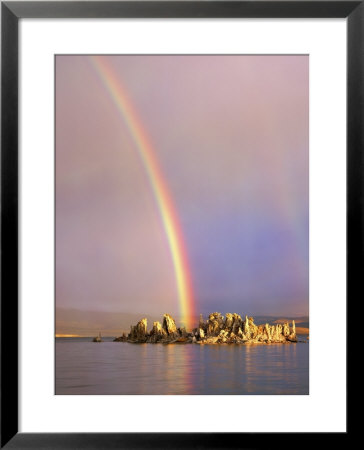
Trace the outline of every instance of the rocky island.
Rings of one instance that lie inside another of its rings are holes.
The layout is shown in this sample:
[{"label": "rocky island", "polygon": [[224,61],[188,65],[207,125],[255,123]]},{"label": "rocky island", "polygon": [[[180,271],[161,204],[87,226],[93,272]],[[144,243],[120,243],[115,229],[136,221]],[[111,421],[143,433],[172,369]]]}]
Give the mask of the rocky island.
[{"label": "rocky island", "polygon": [[132,326],[129,334],[123,333],[123,335],[115,339],[116,342],[143,343],[157,343],[170,344],[174,343],[213,344],[244,344],[297,343],[295,324],[293,319],[291,328],[288,322],[281,324],[270,325],[267,323],[263,325],[255,325],[253,317],[245,316],[244,321],[239,314],[233,313],[226,313],[225,318],[221,313],[213,312],[205,322],[202,315],[200,315],[199,325],[190,332],[186,331],[185,327],[177,327],[175,321],[172,316],[164,313],[162,325],[159,321],[154,322],[151,330],[147,332],[147,319],[143,318],[136,325]]}]

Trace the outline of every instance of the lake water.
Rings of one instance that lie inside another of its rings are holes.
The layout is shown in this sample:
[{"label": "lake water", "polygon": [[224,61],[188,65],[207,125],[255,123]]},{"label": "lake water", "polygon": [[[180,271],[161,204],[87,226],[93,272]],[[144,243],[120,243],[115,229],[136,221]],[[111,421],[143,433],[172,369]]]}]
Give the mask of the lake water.
[{"label": "lake water", "polygon": [[296,394],[309,394],[309,343],[257,345],[211,345],[177,344],[173,345],[153,344],[133,344],[108,341],[100,343],[92,343],[90,338],[56,338],[56,394],[96,394],[105,395],[128,394],[206,394],[213,395],[240,394],[245,395]]}]

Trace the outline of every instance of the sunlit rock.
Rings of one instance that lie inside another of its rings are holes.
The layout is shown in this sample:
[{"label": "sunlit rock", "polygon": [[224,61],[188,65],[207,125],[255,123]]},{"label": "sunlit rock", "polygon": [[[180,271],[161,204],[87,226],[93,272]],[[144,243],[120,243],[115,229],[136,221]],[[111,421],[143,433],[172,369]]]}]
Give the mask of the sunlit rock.
[{"label": "sunlit rock", "polygon": [[220,314],[222,313],[215,312],[211,314],[210,314],[208,319],[207,326],[207,336],[210,337],[214,337],[218,335],[220,331],[220,330],[224,328],[224,317]]},{"label": "sunlit rock", "polygon": [[283,328],[283,334],[285,337],[290,335],[290,330],[289,325],[288,323],[284,323]]},{"label": "sunlit rock", "polygon": [[287,337],[287,340],[291,342],[297,342],[296,330],[295,326],[295,322],[293,319],[292,324],[292,330],[291,334]]},{"label": "sunlit rock", "polygon": [[270,325],[267,323],[264,325],[255,325],[253,317],[245,316],[244,322],[240,315],[235,313],[226,313],[225,318],[221,313],[215,312],[208,316],[208,320],[205,322],[200,314],[199,326],[190,331],[183,327],[177,327],[174,318],[168,314],[164,314],[162,324],[158,321],[153,323],[153,327],[149,333],[147,331],[147,319],[145,318],[138,322],[135,326],[131,326],[130,332],[128,336],[124,334],[114,340],[120,342],[144,343],[185,344],[189,343],[204,344],[255,344],[284,343],[297,342],[295,324],[293,320],[291,329],[288,323]]},{"label": "sunlit rock", "polygon": [[216,344],[218,342],[219,338],[218,336],[209,336],[211,337],[207,337],[203,342],[207,344]]},{"label": "sunlit rock", "polygon": [[146,342],[147,336],[147,320],[148,319],[144,318],[138,322],[136,326],[131,326],[131,328],[130,332],[128,336],[128,340],[134,342]]},{"label": "sunlit rock", "polygon": [[167,334],[166,332],[159,321],[157,321],[153,323],[153,327],[149,334],[148,341],[148,342],[155,343],[159,342],[166,338]]},{"label": "sunlit rock", "polygon": [[176,340],[180,337],[181,337],[176,326],[175,320],[174,320],[172,316],[168,314],[164,314],[163,319],[163,328],[165,331],[167,335],[167,339],[172,342],[172,341]]},{"label": "sunlit rock", "polygon": [[266,335],[268,341],[272,340],[271,339],[271,331],[270,327],[268,323],[266,323],[265,326],[264,330],[264,334]]},{"label": "sunlit rock", "polygon": [[255,339],[257,337],[258,333],[258,328],[254,323],[254,319],[253,317],[249,317],[249,326],[250,334],[251,338]]},{"label": "sunlit rock", "polygon": [[244,333],[247,337],[248,338],[250,337],[250,333],[249,320],[247,316],[245,316],[244,327]]},{"label": "sunlit rock", "polygon": [[224,327],[225,331],[227,329],[232,329],[234,321],[233,314],[229,313],[226,313],[225,318]]}]

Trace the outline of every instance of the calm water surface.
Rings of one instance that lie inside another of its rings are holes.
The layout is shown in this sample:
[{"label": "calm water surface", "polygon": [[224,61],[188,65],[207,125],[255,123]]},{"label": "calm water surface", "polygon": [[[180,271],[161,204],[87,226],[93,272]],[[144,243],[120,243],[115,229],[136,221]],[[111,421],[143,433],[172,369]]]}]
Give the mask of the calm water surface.
[{"label": "calm water surface", "polygon": [[220,395],[233,394],[309,394],[309,343],[258,345],[190,345],[134,344],[114,342],[92,343],[90,338],[66,339],[56,339],[56,394],[99,394],[104,395],[127,394],[200,394]]}]

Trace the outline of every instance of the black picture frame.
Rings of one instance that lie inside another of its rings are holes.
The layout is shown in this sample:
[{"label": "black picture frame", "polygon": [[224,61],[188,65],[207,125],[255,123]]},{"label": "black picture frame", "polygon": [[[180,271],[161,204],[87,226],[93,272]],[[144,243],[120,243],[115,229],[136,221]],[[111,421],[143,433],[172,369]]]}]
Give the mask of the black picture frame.
[{"label": "black picture frame", "polygon": [[[1,89],[1,316],[1,448],[93,449],[100,448],[123,448],[127,449],[146,448],[160,449],[165,448],[258,448],[265,442],[278,442],[279,436],[266,433],[56,433],[18,433],[18,221],[18,71],[18,23],[21,18],[244,18],[347,18],[347,233],[347,312],[349,303],[363,296],[362,277],[364,272],[363,255],[363,203],[364,95],[364,1],[257,1],[105,1],[35,2],[9,1],[1,2],[1,62],[2,66]],[[310,437],[310,433],[305,433],[298,439],[302,445]],[[339,434],[335,439],[349,436],[348,432]]]}]

